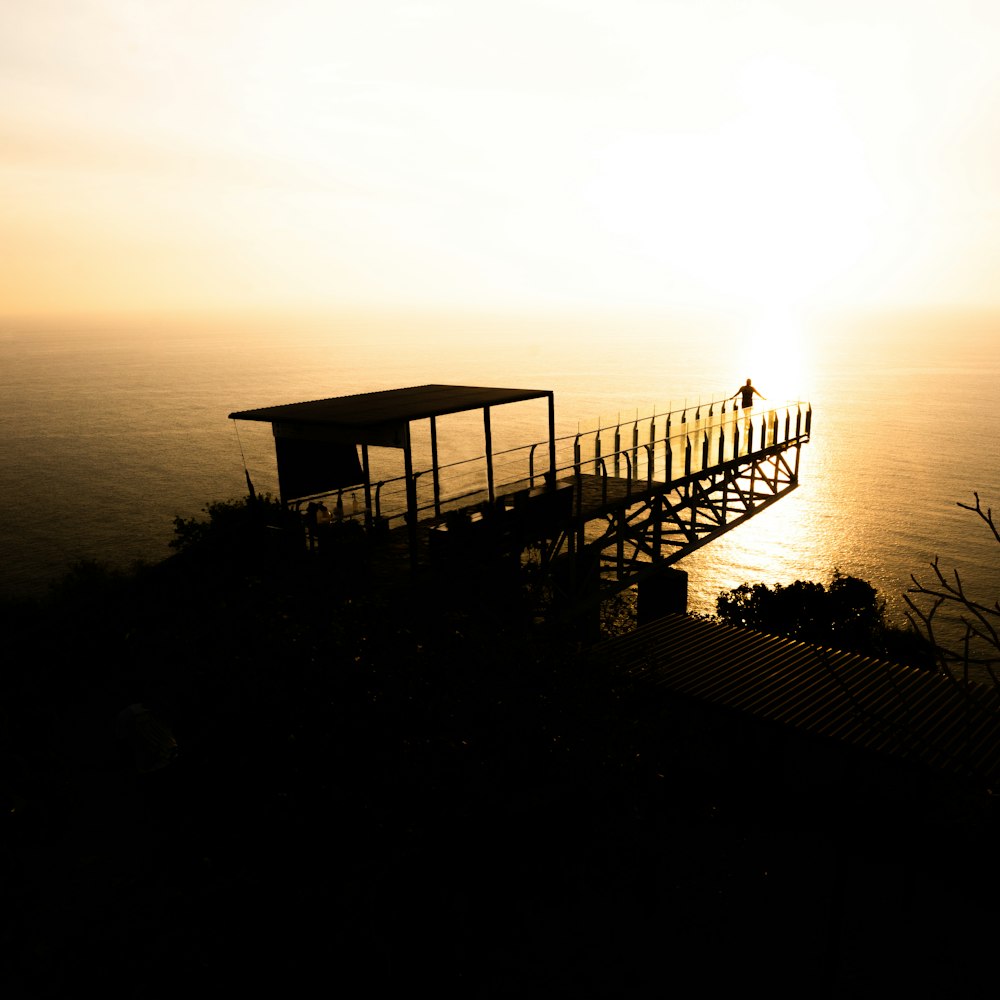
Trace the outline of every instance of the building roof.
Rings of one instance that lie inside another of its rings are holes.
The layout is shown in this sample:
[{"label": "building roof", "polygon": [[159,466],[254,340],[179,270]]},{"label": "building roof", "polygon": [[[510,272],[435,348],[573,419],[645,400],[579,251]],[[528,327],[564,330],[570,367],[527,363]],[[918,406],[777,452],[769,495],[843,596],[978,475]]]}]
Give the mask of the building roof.
[{"label": "building roof", "polygon": [[461,386],[431,384],[236,411],[229,414],[230,419],[318,424],[352,428],[398,423],[550,396],[552,391],[543,390]]},{"label": "building roof", "polygon": [[664,690],[862,749],[922,764],[994,788],[1000,787],[1000,693],[992,687],[971,683],[966,687],[949,677],[852,653],[820,648],[793,640],[683,615],[670,615],[594,647],[592,655]]}]

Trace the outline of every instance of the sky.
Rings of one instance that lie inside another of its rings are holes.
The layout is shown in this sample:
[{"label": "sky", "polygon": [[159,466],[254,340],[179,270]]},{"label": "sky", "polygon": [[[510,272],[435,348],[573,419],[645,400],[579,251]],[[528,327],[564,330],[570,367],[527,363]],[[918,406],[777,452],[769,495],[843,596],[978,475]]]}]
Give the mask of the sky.
[{"label": "sky", "polygon": [[997,0],[682,0],[521,0],[142,2],[110,0],[0,0],[0,313],[11,316],[247,309],[310,311],[341,308],[584,309],[754,308],[770,312],[814,306],[1000,305],[1000,73],[995,69],[1000,10]]}]

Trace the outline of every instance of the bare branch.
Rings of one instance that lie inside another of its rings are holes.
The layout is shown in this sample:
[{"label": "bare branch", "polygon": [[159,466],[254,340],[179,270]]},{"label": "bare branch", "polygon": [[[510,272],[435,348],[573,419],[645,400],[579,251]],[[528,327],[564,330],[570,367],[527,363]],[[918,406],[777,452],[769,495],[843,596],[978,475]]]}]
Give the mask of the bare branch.
[{"label": "bare branch", "polygon": [[[944,672],[949,673],[948,662],[962,664],[965,673],[971,664],[984,667],[996,684],[997,679],[991,667],[992,663],[1000,663],[1000,598],[989,605],[976,600],[968,593],[957,567],[946,578],[938,556],[930,564],[935,579],[930,585],[922,583],[911,573],[912,585],[903,596],[908,608],[906,616],[912,627],[926,638],[935,649],[938,662]],[[964,633],[961,652],[948,648],[939,640],[936,625],[947,609],[954,609],[951,621],[961,623]],[[958,502],[959,507],[973,513],[988,526],[995,540],[1000,543],[1000,531],[994,521],[991,508],[984,508],[978,493],[974,493],[975,505]],[[975,655],[970,645],[973,640],[976,644]]]},{"label": "bare branch", "polygon": [[975,513],[988,525],[997,541],[1000,542],[1000,531],[995,524],[993,520],[991,508],[986,508],[984,513],[978,492],[974,492],[975,504],[974,506],[958,502],[957,505],[961,508]]}]

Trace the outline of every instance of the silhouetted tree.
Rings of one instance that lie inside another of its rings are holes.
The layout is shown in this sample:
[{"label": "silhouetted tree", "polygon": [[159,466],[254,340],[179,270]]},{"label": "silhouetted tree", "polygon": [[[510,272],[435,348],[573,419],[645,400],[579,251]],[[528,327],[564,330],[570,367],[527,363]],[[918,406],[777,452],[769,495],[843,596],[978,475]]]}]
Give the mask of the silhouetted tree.
[{"label": "silhouetted tree", "polygon": [[213,502],[202,508],[208,519],[174,517],[174,539],[169,542],[170,547],[179,551],[198,549],[226,552],[245,549],[248,544],[255,547],[275,530],[293,530],[300,527],[297,517],[282,504],[268,494]]},{"label": "silhouetted tree", "polygon": [[[967,680],[970,666],[984,667],[996,684],[1000,686],[995,669],[1000,662],[1000,598],[991,604],[985,603],[968,594],[957,569],[952,570],[953,581],[947,577],[936,557],[931,564],[935,579],[934,583],[926,586],[911,574],[913,585],[904,596],[909,609],[907,616],[914,627],[925,638],[935,651],[938,665],[943,672],[951,673],[953,668],[959,667]],[[975,514],[988,529],[996,542],[1000,544],[1000,533],[993,519],[991,507],[984,509],[978,493],[974,491],[975,505],[958,502],[958,506]],[[958,636],[946,639],[938,627],[949,616],[959,624]]]},{"label": "silhouetted tree", "polygon": [[717,615],[724,622],[819,645],[890,659],[923,667],[932,666],[933,661],[921,640],[915,634],[892,627],[885,621],[885,603],[879,600],[877,590],[868,582],[835,570],[829,586],[813,581],[796,581],[788,585],[744,584],[717,597]]}]

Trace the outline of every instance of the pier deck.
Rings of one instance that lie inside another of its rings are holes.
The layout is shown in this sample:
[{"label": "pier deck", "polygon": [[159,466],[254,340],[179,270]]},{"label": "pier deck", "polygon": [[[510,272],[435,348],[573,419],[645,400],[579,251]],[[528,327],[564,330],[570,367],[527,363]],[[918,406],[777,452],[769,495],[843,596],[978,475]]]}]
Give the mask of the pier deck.
[{"label": "pier deck", "polygon": [[[730,530],[797,487],[800,453],[811,434],[812,407],[800,402],[754,411],[737,409],[725,399],[556,438],[553,395],[550,391],[433,385],[235,412],[231,418],[272,422],[283,500],[308,515],[311,543],[322,542],[317,519],[358,523],[382,562],[404,554],[412,569],[429,560],[449,559],[455,568],[489,555],[531,562],[544,578],[558,567],[573,600],[590,602],[633,585]],[[541,399],[548,401],[549,439],[494,453],[490,412],[494,407]],[[437,416],[481,408],[484,450],[471,458],[443,465],[438,459]],[[370,448],[401,448],[406,463],[404,476],[376,482],[371,475]],[[432,461],[430,469],[414,468],[410,423],[429,420]],[[365,498],[362,507],[344,512],[344,493]]]}]

